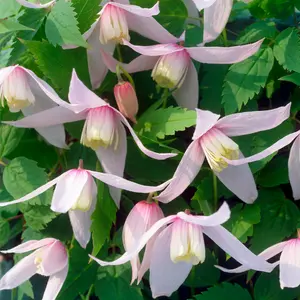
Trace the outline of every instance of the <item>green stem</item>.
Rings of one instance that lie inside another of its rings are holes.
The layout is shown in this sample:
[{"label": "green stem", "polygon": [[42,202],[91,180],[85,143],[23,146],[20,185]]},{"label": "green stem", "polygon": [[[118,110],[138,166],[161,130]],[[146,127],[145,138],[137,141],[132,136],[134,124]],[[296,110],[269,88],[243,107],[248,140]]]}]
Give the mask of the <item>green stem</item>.
[{"label": "green stem", "polygon": [[135,85],[133,80],[130,74],[119,64],[117,64],[116,69],[116,73],[119,81],[123,81],[123,80],[121,75],[124,74],[125,76],[131,84],[133,87],[134,89],[135,87]]},{"label": "green stem", "polygon": [[17,294],[17,289],[15,288],[11,290],[11,300],[14,300],[16,298]]},{"label": "green stem", "polygon": [[123,62],[123,59],[120,46],[119,43],[116,47],[119,61],[122,62]]},{"label": "green stem", "polygon": [[94,286],[94,284],[92,284],[89,289],[88,293],[86,297],[86,300],[89,300]]},{"label": "green stem", "polygon": [[166,108],[167,107],[167,103],[169,92],[169,91],[166,87],[163,92],[162,98],[163,100],[162,108]]},{"label": "green stem", "polygon": [[3,165],[5,167],[8,165],[5,163],[1,160],[0,161],[0,165]]},{"label": "green stem", "polygon": [[218,206],[218,192],[217,181],[217,177],[213,172],[213,191],[214,207],[215,211],[217,210]]},{"label": "green stem", "polygon": [[228,43],[227,32],[225,28],[222,32],[222,34],[224,42],[224,46],[227,47],[228,45]]}]

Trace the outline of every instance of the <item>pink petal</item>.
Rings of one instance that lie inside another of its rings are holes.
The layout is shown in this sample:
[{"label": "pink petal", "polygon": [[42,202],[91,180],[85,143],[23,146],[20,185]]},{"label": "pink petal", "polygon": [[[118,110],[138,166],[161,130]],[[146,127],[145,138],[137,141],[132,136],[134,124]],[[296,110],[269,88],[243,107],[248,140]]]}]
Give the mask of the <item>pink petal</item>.
[{"label": "pink petal", "polygon": [[261,257],[255,255],[246,247],[234,236],[230,232],[220,225],[213,227],[203,227],[202,229],[205,234],[211,239],[221,248],[232,257],[240,263],[246,266],[250,269],[266,272],[270,272],[273,270],[273,266],[267,262]]},{"label": "pink petal", "polygon": [[51,276],[50,277],[47,284],[42,300],[55,300],[60,291],[63,285],[68,273],[68,263],[62,270]]},{"label": "pink petal", "polygon": [[25,7],[35,9],[46,8],[50,7],[50,6],[55,4],[56,0],[54,0],[44,4],[37,3],[33,3],[28,1],[22,0],[16,0],[18,3]]},{"label": "pink petal", "polygon": [[[219,173],[215,172],[216,175],[223,184],[239,198],[246,203],[251,204],[256,200],[258,194],[255,182],[252,173],[248,164],[246,164],[239,166],[232,166],[230,165],[223,170]],[[240,152],[240,157],[243,158],[243,156]]]},{"label": "pink petal", "polygon": [[172,222],[177,218],[177,216],[171,215],[156,222],[139,240],[135,245],[135,247],[133,247],[129,250],[126,252],[120,257],[114,261],[108,262],[100,260],[90,255],[89,256],[102,266],[113,265],[120,265],[130,261],[131,260],[137,256],[138,254],[152,237],[163,227]]},{"label": "pink petal", "polygon": [[51,205],[51,209],[55,212],[66,213],[75,204],[79,197],[84,187],[87,183],[89,179],[90,175],[87,171],[80,169],[73,169],[66,172],[62,178],[58,181],[56,187],[54,191]]},{"label": "pink petal", "polygon": [[133,73],[142,71],[151,70],[155,65],[159,57],[153,56],[155,57],[152,57],[141,55],[136,58],[136,59],[132,60],[129,64],[121,63],[115,59],[112,55],[102,50],[101,49],[102,57],[103,61],[106,66],[111,72],[116,73],[116,67],[118,64],[122,66],[128,73]]},{"label": "pink petal", "polygon": [[300,284],[300,262],[299,258],[300,246],[300,240],[298,239],[294,239],[287,242],[282,252],[280,259],[280,285],[282,289],[285,287],[294,288],[299,286]]},{"label": "pink petal", "polygon": [[148,17],[154,16],[159,14],[160,10],[159,9],[159,2],[158,2],[151,8],[143,8],[135,5],[127,4],[123,4],[115,2],[109,2],[109,5],[115,6],[120,8],[128,12],[137,16],[143,17],[147,18]]},{"label": "pink petal", "polygon": [[163,230],[157,238],[154,245],[151,258],[150,269],[150,285],[152,293],[152,297],[154,298],[162,296],[166,296],[168,297],[181,286],[187,277],[191,270],[193,265],[187,262],[179,262],[175,263],[171,260],[170,255],[170,248],[172,232],[172,225]]},{"label": "pink petal", "polygon": [[290,112],[291,102],[288,105],[274,109],[270,110],[259,111],[251,112],[246,112],[238,113],[223,117],[217,122],[216,127],[222,131],[225,134],[229,136],[238,136],[255,133],[261,131],[268,130],[278,126],[284,121],[289,118]]},{"label": "pink petal", "polygon": [[44,238],[46,239],[38,240],[31,240],[23,243],[11,249],[7,250],[1,250],[2,253],[23,253],[31,251],[41,247],[46,246],[56,241],[56,239],[50,238]]},{"label": "pink petal", "polygon": [[17,65],[13,66],[11,66],[3,68],[0,69],[0,86],[9,75],[13,72],[16,67],[20,67]]},{"label": "pink petal", "polygon": [[167,203],[171,201],[177,197],[189,186],[196,176],[200,170],[203,163],[205,156],[197,139],[191,143],[185,152],[177,168],[169,186],[162,192],[159,196],[155,197],[159,202]]},{"label": "pink petal", "polygon": [[293,196],[295,200],[299,200],[300,198],[300,136],[298,136],[294,142],[291,148],[288,162],[289,178],[293,193]]},{"label": "pink petal", "polygon": [[194,65],[192,61],[191,60],[186,77],[181,87],[176,90],[173,92],[173,96],[179,105],[186,108],[190,109],[194,109],[198,107],[199,90],[198,75],[198,74]]},{"label": "pink petal", "polygon": [[134,45],[127,41],[123,39],[124,46],[125,45],[129,47],[136,52],[147,56],[159,56],[168,54],[180,51],[182,51],[182,47],[181,47],[176,44],[170,44],[172,43],[166,44],[161,44],[149,46],[138,46]]},{"label": "pink petal", "polygon": [[208,2],[215,2],[208,7],[204,8],[204,24],[203,43],[207,43],[212,41],[216,39],[222,32],[226,25],[230,15],[233,3],[233,0],[217,0]]},{"label": "pink petal", "polygon": [[71,103],[77,106],[73,109],[77,113],[82,111],[86,109],[99,107],[103,105],[107,105],[108,104],[94,93],[88,89],[78,77],[76,72],[74,68],[73,70],[70,84],[69,93],[68,97],[70,102]]},{"label": "pink petal", "polygon": [[[100,147],[96,152],[98,158],[105,172],[111,174],[116,175],[123,178],[126,159],[127,149],[127,138],[125,129],[123,125],[119,121],[118,128],[118,135],[119,139],[118,142],[118,146],[115,150],[115,144],[107,147]],[[110,186],[109,187],[110,193],[117,206],[120,207],[121,191],[120,189]]]},{"label": "pink petal", "polygon": [[56,184],[62,179],[63,179],[66,174],[67,173],[64,173],[62,174],[56,178],[50,181],[44,185],[38,188],[32,192],[16,200],[7,202],[0,202],[0,207],[2,207],[10,205],[24,202],[33,198],[41,194]]},{"label": "pink petal", "polygon": [[181,219],[185,221],[196,225],[205,226],[215,226],[220,225],[224,223],[228,220],[229,220],[231,212],[230,211],[229,207],[226,202],[224,202],[217,212],[216,212],[209,216],[197,216],[189,215],[183,212],[181,212],[177,213],[177,216]]},{"label": "pink petal", "polygon": [[195,4],[198,10],[200,11],[205,8],[209,7],[215,3],[217,1],[215,0],[193,0],[193,1]]},{"label": "pink petal", "polygon": [[119,115],[120,119],[124,125],[128,128],[135,142],[141,151],[146,155],[154,159],[159,160],[164,160],[173,157],[177,155],[177,153],[158,153],[150,150],[145,147],[140,140],[127,120],[119,111],[113,108],[115,112]]},{"label": "pink petal", "polygon": [[47,142],[56,147],[64,149],[67,149],[68,147],[65,142],[66,137],[65,132],[63,125],[55,125],[57,126],[52,126],[44,128],[35,128],[35,129]]},{"label": "pink petal", "polygon": [[32,253],[21,260],[2,277],[0,281],[0,290],[5,290],[12,289],[20,285],[24,282],[30,278],[36,273],[37,269],[37,268],[34,262],[36,256],[36,252]]},{"label": "pink petal", "polygon": [[197,47],[185,48],[193,59],[202,63],[217,64],[231,64],[236,63],[242,61],[256,53],[259,49],[263,41],[264,40],[259,41],[251,44],[241,46],[227,47]]},{"label": "pink petal", "polygon": [[197,117],[197,121],[195,131],[193,135],[192,139],[195,140],[201,137],[215,125],[220,117],[220,115],[215,114],[207,110],[196,109]]},{"label": "pink petal", "polygon": [[298,131],[290,134],[284,137],[275,143],[271,146],[259,153],[246,158],[242,158],[238,160],[228,160],[228,159],[224,157],[223,159],[227,162],[232,165],[240,165],[260,160],[270,155],[286,146],[292,142],[295,138],[299,136],[300,132],[300,130]]}]

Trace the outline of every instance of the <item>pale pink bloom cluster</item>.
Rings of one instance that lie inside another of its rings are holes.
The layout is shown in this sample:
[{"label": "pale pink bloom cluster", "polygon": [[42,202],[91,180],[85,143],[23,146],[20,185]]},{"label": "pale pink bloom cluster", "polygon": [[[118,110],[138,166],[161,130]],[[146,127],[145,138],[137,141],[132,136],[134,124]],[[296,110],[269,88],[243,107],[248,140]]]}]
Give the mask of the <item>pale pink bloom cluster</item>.
[{"label": "pale pink bloom cluster", "polygon": [[[174,157],[177,153],[157,153],[145,147],[127,120],[135,122],[138,109],[138,100],[132,83],[122,81],[113,89],[120,112],[87,88],[80,80],[74,70],[71,79],[68,98],[69,102],[63,101],[50,86],[31,71],[18,65],[0,69],[0,98],[2,106],[6,102],[11,112],[23,111],[24,119],[5,123],[18,127],[34,128],[50,143],[57,147],[67,148],[63,124],[81,120],[85,121],[81,136],[81,143],[95,151],[106,174],[84,169],[82,160],[77,169],[69,170],[25,196],[10,202],[1,202],[0,207],[27,201],[55,186],[50,209],[59,213],[68,213],[76,240],[85,249],[90,240],[91,217],[96,205],[97,188],[94,178],[109,185],[110,193],[118,208],[120,203],[122,189],[138,193],[151,193],[162,191],[155,199],[164,203],[172,201],[188,187],[197,175],[206,159],[211,169],[224,185],[245,203],[253,203],[258,195],[256,185],[248,163],[262,159],[294,141],[289,157],[289,175],[295,200],[300,198],[300,131],[290,134],[258,154],[245,158],[231,137],[250,134],[274,128],[289,118],[291,104],[271,110],[239,113],[223,117],[208,111],[198,109],[198,77],[193,59],[202,63],[229,64],[242,61],[256,53],[260,47],[262,40],[252,44],[233,47],[204,47],[205,43],[214,40],[226,26],[233,0],[185,0],[189,10],[196,14],[204,8],[204,39],[202,44],[196,47],[184,47],[184,34],[179,38],[173,36],[152,17],[160,13],[158,3],[151,8],[143,8],[129,4],[129,0],[104,1],[97,20],[83,36],[90,46],[87,50],[89,71],[93,88],[99,87],[109,69],[114,73],[119,64],[125,72],[132,73],[152,69],[152,78],[162,87],[170,90],[179,105],[196,110],[197,115],[195,131],[191,143],[184,154],[173,177],[164,183],[157,186],[140,185],[123,178],[127,149],[126,127],[141,151],[153,159],[162,160]],[[171,295],[185,280],[193,266],[205,261],[205,234],[242,266],[234,270],[221,269],[227,272],[240,272],[251,269],[270,273],[278,263],[271,264],[265,261],[282,251],[280,259],[280,287],[297,287],[300,283],[300,266],[297,257],[299,250],[299,239],[295,239],[273,246],[256,256],[222,226],[230,217],[230,210],[226,202],[211,216],[196,216],[187,211],[165,217],[159,206],[149,195],[148,200],[137,203],[126,219],[123,230],[123,243],[126,252],[114,262],[105,262],[93,257],[101,266],[122,264],[130,261],[132,268],[132,282],[141,281],[146,271],[150,269],[150,286],[154,297]],[[48,238],[40,241],[29,241],[2,253],[22,253],[32,251],[1,278],[0,289],[13,289],[37,273],[50,278],[42,300],[55,300],[68,273],[68,259],[65,247],[59,240]],[[119,63],[112,55],[116,44],[126,45],[141,55],[128,64]],[[140,46],[129,43],[131,30],[161,44],[150,46]],[[40,9],[51,8],[56,2],[52,0],[46,4],[34,3],[23,0],[15,0],[29,8]],[[145,246],[145,252],[141,261],[139,253]],[[65,45],[66,50],[76,46]]]}]

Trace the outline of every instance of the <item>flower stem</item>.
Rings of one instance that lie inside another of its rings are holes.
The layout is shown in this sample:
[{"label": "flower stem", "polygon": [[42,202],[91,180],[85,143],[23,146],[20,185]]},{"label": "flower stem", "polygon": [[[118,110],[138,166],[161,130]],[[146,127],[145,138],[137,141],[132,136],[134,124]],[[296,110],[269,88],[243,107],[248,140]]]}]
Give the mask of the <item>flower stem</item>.
[{"label": "flower stem", "polygon": [[117,64],[116,68],[116,72],[118,79],[119,82],[122,82],[123,80],[122,76],[120,75],[124,74],[125,76],[126,77],[133,87],[134,89],[135,87],[135,85],[133,80],[130,74],[119,64]]},{"label": "flower stem", "polygon": [[228,45],[228,41],[226,29],[225,27],[223,31],[222,30],[222,35],[224,42],[224,46],[227,47]]},{"label": "flower stem", "polygon": [[162,108],[166,108],[167,104],[168,97],[169,91],[167,88],[165,88],[162,95],[163,105],[162,103]]},{"label": "flower stem", "polygon": [[0,165],[4,166],[5,167],[8,165],[5,163],[1,160],[0,161]]},{"label": "flower stem", "polygon": [[120,46],[119,43],[116,47],[118,56],[120,62],[123,62],[123,59]]},{"label": "flower stem", "polygon": [[86,297],[86,300],[89,300],[92,293],[92,289],[93,290],[94,285],[93,283],[90,287]]},{"label": "flower stem", "polygon": [[218,194],[217,179],[216,175],[213,172],[213,192],[214,206],[214,210],[216,211],[218,207]]}]

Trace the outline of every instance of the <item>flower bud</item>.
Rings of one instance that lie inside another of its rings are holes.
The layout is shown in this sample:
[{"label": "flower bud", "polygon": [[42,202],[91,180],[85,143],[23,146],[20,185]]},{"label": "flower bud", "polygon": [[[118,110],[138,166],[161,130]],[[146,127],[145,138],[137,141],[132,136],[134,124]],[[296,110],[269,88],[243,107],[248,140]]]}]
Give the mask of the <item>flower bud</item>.
[{"label": "flower bud", "polygon": [[188,53],[183,49],[182,51],[174,52],[160,57],[152,71],[152,77],[157,83],[159,85],[164,88],[174,89],[175,88],[179,88],[183,83],[187,73],[190,62],[190,57]]},{"label": "flower bud", "polygon": [[100,20],[100,42],[103,44],[107,44],[111,42],[122,43],[122,39],[130,40],[129,32],[125,12],[120,8],[113,5],[107,4],[104,8]]},{"label": "flower bud", "polygon": [[11,112],[17,112],[26,107],[27,107],[35,102],[35,98],[31,90],[28,82],[28,78],[26,73],[23,69],[19,67],[15,67],[13,71],[9,75],[0,85],[0,98],[2,106],[4,106],[4,97],[6,100],[9,108]]},{"label": "flower bud", "polygon": [[119,109],[122,114],[133,122],[136,123],[136,119],[135,117],[138,111],[138,101],[135,90],[134,89],[132,85],[128,82],[121,82],[114,86],[114,93],[118,107]]}]

